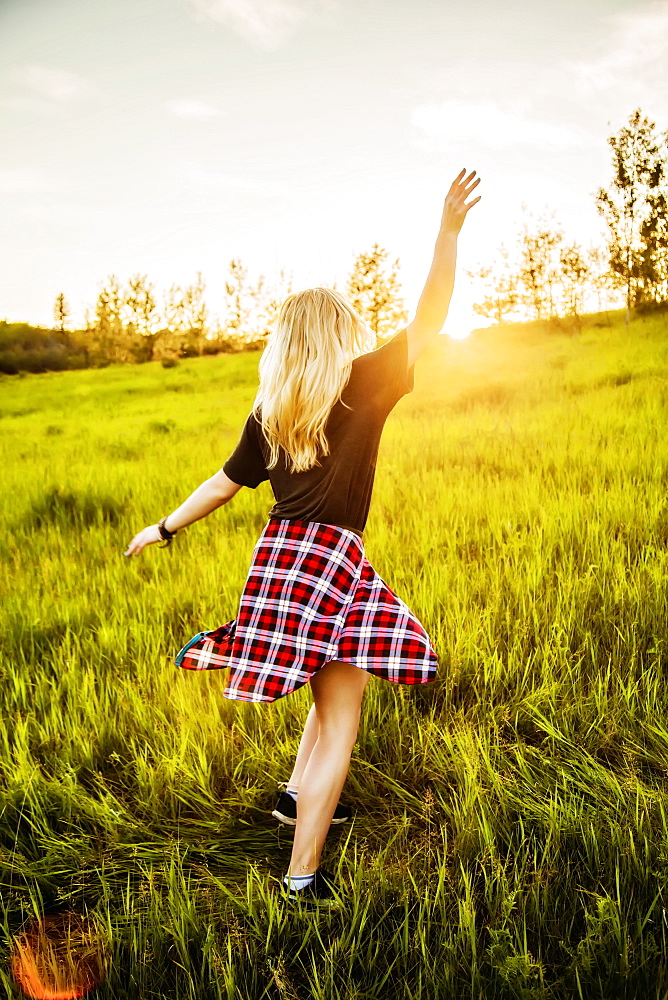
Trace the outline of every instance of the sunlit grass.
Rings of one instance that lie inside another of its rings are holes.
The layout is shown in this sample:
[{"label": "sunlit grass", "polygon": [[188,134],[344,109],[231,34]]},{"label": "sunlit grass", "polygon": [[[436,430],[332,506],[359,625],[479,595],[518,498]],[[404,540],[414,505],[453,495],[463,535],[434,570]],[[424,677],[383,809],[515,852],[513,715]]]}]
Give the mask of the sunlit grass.
[{"label": "sunlit grass", "polygon": [[1,918],[8,941],[29,914],[60,903],[95,912],[107,928],[113,964],[99,997],[255,998],[646,997],[668,997],[665,956],[668,859],[667,591],[668,377],[666,318],[634,321],[627,335],[620,313],[591,317],[580,336],[543,332],[536,323],[479,331],[458,342],[442,336],[416,365],[415,392],[401,401],[385,426],[365,544],[372,565],[426,625],[441,661],[437,682],[414,689],[371,679],[344,796],[356,813],[353,825],[332,828],[322,863],[338,872],[351,904],[346,915],[307,917],[278,913],[267,886],[286,872],[293,832],[271,819],[277,781],[288,778],[310,702],[309,687],[267,706],[224,700],[225,672],[182,672],[170,659],[189,636],[234,618],[252,550],[273,499],[269,484],[241,492],[228,505],[180,534],[169,549],[152,548],[130,562],[121,553],[134,532],[168,512],[228,458],[253,399],[259,354],[189,360],[168,371],[157,364],[2,379],[0,389],[5,514],[0,544],[3,566]]}]

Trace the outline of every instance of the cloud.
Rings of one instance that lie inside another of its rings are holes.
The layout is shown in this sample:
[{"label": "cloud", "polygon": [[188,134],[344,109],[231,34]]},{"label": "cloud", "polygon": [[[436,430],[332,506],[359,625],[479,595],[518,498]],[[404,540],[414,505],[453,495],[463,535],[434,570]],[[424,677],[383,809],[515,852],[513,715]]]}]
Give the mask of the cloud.
[{"label": "cloud", "polygon": [[37,65],[29,65],[13,74],[16,81],[27,86],[42,96],[57,101],[67,101],[85,96],[92,90],[91,84],[75,73],[67,70],[55,69]]},{"label": "cloud", "polygon": [[190,6],[194,7],[200,16],[228,26],[252,44],[262,49],[271,50],[278,48],[281,44],[310,13],[332,0],[187,0]]},{"label": "cloud", "polygon": [[194,119],[199,120],[207,120],[221,116],[221,112],[213,106],[203,101],[195,100],[184,99],[167,102],[166,107],[169,113],[177,117]]},{"label": "cloud", "polygon": [[50,186],[48,179],[42,170],[28,166],[0,169],[0,194],[11,195],[26,192],[31,192],[48,190]]},{"label": "cloud", "polygon": [[498,147],[522,145],[551,149],[582,145],[587,142],[587,137],[566,126],[526,117],[521,105],[515,104],[508,110],[504,110],[492,101],[464,101],[457,99],[449,99],[442,102],[425,104],[413,109],[411,120],[431,148],[445,149],[465,143],[478,143],[484,146]]},{"label": "cloud", "polygon": [[[641,10],[619,12],[604,19],[613,28],[607,49],[596,58],[586,62],[568,62],[566,66],[574,75],[577,88],[582,95],[586,96],[617,89],[627,94],[631,86],[668,87],[668,0],[657,0]],[[648,96],[656,98],[661,96],[648,89]]]}]

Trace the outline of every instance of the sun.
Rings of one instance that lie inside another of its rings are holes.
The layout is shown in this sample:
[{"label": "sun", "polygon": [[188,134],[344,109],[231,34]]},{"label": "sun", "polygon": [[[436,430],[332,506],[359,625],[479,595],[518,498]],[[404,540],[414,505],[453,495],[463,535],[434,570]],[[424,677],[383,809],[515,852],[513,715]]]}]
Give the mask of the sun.
[{"label": "sun", "polygon": [[491,324],[475,313],[469,305],[463,304],[450,309],[444,325],[442,329],[442,333],[451,337],[451,339],[460,340],[467,338],[474,330]]}]

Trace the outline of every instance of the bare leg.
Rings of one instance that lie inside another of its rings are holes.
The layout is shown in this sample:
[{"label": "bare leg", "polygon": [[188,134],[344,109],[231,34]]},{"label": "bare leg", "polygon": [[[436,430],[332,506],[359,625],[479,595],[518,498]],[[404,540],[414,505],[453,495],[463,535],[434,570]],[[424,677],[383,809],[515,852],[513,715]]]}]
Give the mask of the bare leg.
[{"label": "bare leg", "polygon": [[294,789],[298,789],[301,781],[304,769],[317,740],[318,736],[319,726],[315,701],[309,711],[301,739],[293,770],[289,780],[287,784]]},{"label": "bare leg", "polygon": [[326,836],[349,769],[351,753],[357,737],[363,694],[370,675],[365,671],[351,664],[340,661],[330,661],[315,674],[311,680],[319,726],[317,739],[303,770],[297,802],[297,817],[289,873],[293,876],[311,874],[318,868]]}]

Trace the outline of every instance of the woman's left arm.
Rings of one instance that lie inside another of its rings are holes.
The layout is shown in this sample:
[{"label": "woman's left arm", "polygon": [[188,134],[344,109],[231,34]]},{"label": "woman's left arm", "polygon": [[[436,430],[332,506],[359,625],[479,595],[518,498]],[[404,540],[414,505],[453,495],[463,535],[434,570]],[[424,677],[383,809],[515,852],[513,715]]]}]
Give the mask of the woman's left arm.
[{"label": "woman's left arm", "polygon": [[[175,532],[206,516],[229,501],[242,487],[231,480],[221,469],[213,476],[204,482],[174,511],[166,519],[164,526],[169,532]],[[126,556],[139,555],[143,548],[150,544],[163,541],[156,524],[145,528],[134,537],[123,554]]]}]

